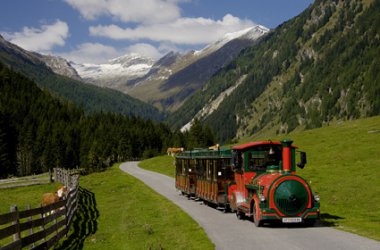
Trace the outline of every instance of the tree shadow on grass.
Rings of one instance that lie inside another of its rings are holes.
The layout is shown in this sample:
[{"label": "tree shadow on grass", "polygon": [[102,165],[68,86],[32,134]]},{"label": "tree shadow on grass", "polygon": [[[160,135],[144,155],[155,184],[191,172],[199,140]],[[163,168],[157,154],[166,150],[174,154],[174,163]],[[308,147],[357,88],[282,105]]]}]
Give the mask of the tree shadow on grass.
[{"label": "tree shadow on grass", "polygon": [[85,239],[89,236],[93,234],[97,231],[97,220],[99,216],[99,212],[96,207],[96,203],[95,194],[86,189],[79,187],[79,198],[78,209],[75,215],[69,232],[66,239],[54,248],[57,249],[82,249],[84,244]]}]

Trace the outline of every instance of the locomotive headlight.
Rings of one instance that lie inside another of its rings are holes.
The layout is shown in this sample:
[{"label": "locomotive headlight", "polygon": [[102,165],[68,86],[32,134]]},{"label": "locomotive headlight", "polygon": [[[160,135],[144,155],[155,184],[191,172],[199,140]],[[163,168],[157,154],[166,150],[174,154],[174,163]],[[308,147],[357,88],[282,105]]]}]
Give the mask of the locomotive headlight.
[{"label": "locomotive headlight", "polygon": [[320,196],[318,194],[314,194],[314,197],[315,201],[319,202],[320,200]]},{"label": "locomotive headlight", "polygon": [[265,196],[262,194],[259,195],[259,200],[262,202],[266,201],[265,200]]}]

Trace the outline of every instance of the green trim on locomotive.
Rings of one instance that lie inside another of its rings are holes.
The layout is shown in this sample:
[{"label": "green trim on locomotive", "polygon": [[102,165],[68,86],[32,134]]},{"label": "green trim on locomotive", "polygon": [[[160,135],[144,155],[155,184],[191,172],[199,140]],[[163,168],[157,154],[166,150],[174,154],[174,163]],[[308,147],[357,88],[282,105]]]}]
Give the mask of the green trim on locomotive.
[{"label": "green trim on locomotive", "polygon": [[304,186],[299,181],[291,180],[287,180],[280,183],[274,192],[274,199],[276,206],[282,213],[287,215],[294,216],[304,210],[307,206],[309,199],[308,192]]}]

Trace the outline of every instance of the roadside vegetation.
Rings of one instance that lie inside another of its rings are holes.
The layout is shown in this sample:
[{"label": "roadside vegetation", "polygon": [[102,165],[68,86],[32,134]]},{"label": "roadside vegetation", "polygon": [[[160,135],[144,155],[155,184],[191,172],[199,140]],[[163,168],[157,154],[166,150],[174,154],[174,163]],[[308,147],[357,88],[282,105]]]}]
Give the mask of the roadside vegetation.
[{"label": "roadside vegetation", "polygon": [[[67,239],[60,242],[56,249],[181,249],[215,249],[213,245],[202,228],[178,207],[152,190],[138,180],[121,171],[118,164],[103,172],[82,176],[80,180],[80,206],[69,233]],[[38,206],[44,192],[53,192],[56,184],[51,184],[9,189],[0,189],[0,213],[5,213],[9,211],[9,206],[16,203],[21,208],[28,204]]]},{"label": "roadside vegetation", "polygon": [[81,208],[77,217],[74,222],[73,228],[69,234],[69,240],[62,243],[61,248],[66,249],[83,245],[85,249],[210,249],[214,248],[203,229],[178,207],[149,188],[140,181],[121,171],[118,164],[106,171],[81,177],[80,182],[82,189],[83,199],[81,199]]},{"label": "roadside vegetation", "polygon": [[145,160],[139,163],[139,167],[140,167],[144,169],[160,173],[174,178],[175,176],[175,158],[172,156],[164,155],[166,156],[160,156],[153,158]]},{"label": "roadside vegetation", "polygon": [[[313,191],[318,192],[321,198],[321,216],[324,225],[330,226],[374,239],[380,240],[380,176],[379,172],[380,160],[379,156],[380,150],[380,116],[342,123],[336,123],[326,127],[300,132],[294,132],[284,136],[267,138],[247,138],[239,142],[239,144],[249,141],[262,140],[280,140],[286,138],[292,139],[299,149],[307,152],[308,162],[304,169],[297,169],[299,175],[310,181]],[[164,156],[140,162],[140,166],[148,170],[160,172],[172,177],[174,170],[172,157]]]},{"label": "roadside vegetation", "polygon": [[322,218],[325,223],[340,229],[375,239],[380,241],[380,176],[379,172],[380,160],[379,156],[380,150],[380,116],[376,117],[337,124],[322,128],[300,132],[291,133],[287,137],[293,139],[295,144],[308,154],[308,163],[303,171],[299,169],[298,173],[306,179],[311,181],[313,190],[318,192],[321,197],[321,208]]}]

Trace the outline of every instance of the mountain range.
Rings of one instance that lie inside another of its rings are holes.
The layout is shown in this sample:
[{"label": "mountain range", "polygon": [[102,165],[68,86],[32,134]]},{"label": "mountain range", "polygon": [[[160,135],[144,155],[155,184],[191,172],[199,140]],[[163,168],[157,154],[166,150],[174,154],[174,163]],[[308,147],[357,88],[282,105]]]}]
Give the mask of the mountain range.
[{"label": "mountain range", "polygon": [[[137,54],[129,54],[111,60],[107,63],[101,64],[78,64],[74,62],[70,62],[71,69],[76,71],[83,81],[94,85],[116,89],[138,99],[155,106],[161,110],[172,112],[182,105],[185,100],[195,91],[203,86],[206,81],[221,68],[227,64],[236,57],[241,50],[253,44],[260,37],[270,30],[260,25],[257,25],[247,29],[227,34],[221,39],[199,51],[192,51],[183,53],[175,52],[170,52],[157,61]],[[72,74],[68,75],[64,75],[71,77]]]},{"label": "mountain range", "polygon": [[130,116],[137,116],[149,119],[160,120],[164,119],[164,114],[152,106],[122,93],[118,91],[89,84],[84,83],[77,73],[65,59],[57,57],[41,55],[34,52],[27,51],[7,41],[0,35],[0,61],[17,72],[22,74],[37,83],[40,88],[49,90],[55,96],[59,98],[63,98],[72,102],[78,106],[83,108],[86,113],[105,112],[121,113]]},{"label": "mountain range", "polygon": [[87,64],[80,65],[58,58],[40,55],[26,51],[0,38],[0,60],[9,66],[36,81],[41,88],[46,88],[56,94],[84,107],[87,112],[108,111],[157,119],[163,119],[164,115],[159,110],[166,112],[166,121],[172,128],[186,130],[195,119],[209,126],[217,136],[221,143],[255,134],[269,137],[275,134],[286,134],[294,130],[327,126],[332,122],[372,116],[380,114],[380,16],[380,2],[373,0],[355,0],[349,1],[327,0],[316,0],[310,7],[300,14],[270,31],[264,27],[258,26],[231,34],[199,51],[192,51],[185,53],[171,52],[156,61],[136,55],[127,55],[111,60],[103,65]]}]

